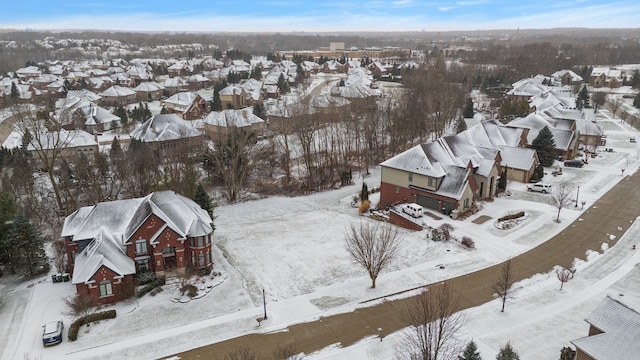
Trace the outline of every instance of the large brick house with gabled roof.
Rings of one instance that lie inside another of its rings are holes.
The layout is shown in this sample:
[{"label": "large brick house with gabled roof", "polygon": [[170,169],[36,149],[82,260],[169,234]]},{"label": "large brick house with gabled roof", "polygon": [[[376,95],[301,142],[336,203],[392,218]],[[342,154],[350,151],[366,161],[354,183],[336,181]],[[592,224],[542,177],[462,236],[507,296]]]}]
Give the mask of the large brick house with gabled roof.
[{"label": "large brick house with gabled roof", "polygon": [[183,273],[187,266],[212,269],[212,253],[213,221],[209,214],[193,201],[172,191],[159,191],[142,198],[118,200],[80,208],[65,218],[61,236],[66,243],[68,262],[77,293],[88,294],[101,304],[113,303],[127,297],[132,292],[134,284],[133,278],[136,273],[148,271],[154,272],[159,276],[164,276],[174,273]]}]

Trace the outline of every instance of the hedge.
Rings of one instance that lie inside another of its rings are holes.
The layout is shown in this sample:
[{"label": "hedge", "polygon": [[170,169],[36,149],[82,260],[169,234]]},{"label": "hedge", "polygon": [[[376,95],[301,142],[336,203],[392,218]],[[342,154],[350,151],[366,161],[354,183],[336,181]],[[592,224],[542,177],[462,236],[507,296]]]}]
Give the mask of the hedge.
[{"label": "hedge", "polygon": [[157,279],[146,285],[138,290],[137,295],[137,297],[141,297],[150,292],[157,287],[164,285],[165,285],[165,279],[163,278],[157,278]]},{"label": "hedge", "polygon": [[89,323],[107,319],[111,319],[116,317],[116,310],[109,310],[107,311],[101,312],[87,315],[79,318],[70,325],[68,333],[68,337],[70,341],[75,341],[77,338],[79,330],[81,326]]},{"label": "hedge", "polygon": [[498,219],[497,221],[500,222],[508,220],[515,219],[525,216],[524,210],[519,212],[511,215],[507,215]]}]

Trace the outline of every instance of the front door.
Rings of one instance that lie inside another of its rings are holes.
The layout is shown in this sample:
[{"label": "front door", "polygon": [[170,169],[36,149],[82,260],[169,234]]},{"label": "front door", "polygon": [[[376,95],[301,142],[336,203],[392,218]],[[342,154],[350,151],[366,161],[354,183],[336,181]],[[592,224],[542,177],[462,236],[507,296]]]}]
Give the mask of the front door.
[{"label": "front door", "polygon": [[169,246],[163,249],[163,254],[164,270],[168,270],[172,269],[176,267],[176,260],[175,247],[171,247]]}]

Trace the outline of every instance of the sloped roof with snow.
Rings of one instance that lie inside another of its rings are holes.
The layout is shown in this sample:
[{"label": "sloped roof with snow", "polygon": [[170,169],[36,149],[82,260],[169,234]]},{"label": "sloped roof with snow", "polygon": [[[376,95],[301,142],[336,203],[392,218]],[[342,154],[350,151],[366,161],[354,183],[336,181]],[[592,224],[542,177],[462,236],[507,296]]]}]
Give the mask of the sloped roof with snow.
[{"label": "sloped roof with snow", "polygon": [[325,95],[315,95],[309,100],[309,105],[313,107],[319,108],[342,107],[351,104],[351,101],[342,97],[336,97]]},{"label": "sloped roof with snow", "polygon": [[587,322],[604,333],[598,334],[571,341],[580,350],[594,359],[603,360],[636,359],[640,353],[640,320],[640,314],[622,303],[607,296],[585,320]]},{"label": "sloped roof with snow", "polygon": [[141,83],[132,90],[136,91],[147,92],[159,91],[164,89],[166,88],[162,85],[157,83],[157,82],[150,81],[148,82],[143,82]]},{"label": "sloped roof with snow", "polygon": [[130,134],[131,137],[144,142],[155,142],[175,140],[201,136],[203,134],[194,127],[192,123],[184,120],[176,114],[159,114],[152,117],[134,129]]},{"label": "sloped roof with snow", "polygon": [[117,85],[113,85],[113,86],[102,92],[98,94],[103,97],[121,97],[134,96],[137,94],[131,89],[127,88]]},{"label": "sloped roof with snow", "polygon": [[218,112],[210,112],[204,120],[205,123],[220,127],[236,127],[240,128],[244,127],[248,127],[254,124],[260,123],[264,123],[264,120],[252,113],[254,108],[250,107],[249,108],[237,109],[238,110],[232,109],[225,110]]},{"label": "sloped roof with snow", "polygon": [[182,109],[186,110],[196,99],[198,95],[192,92],[180,92],[173,95],[164,101],[164,103],[170,104],[174,105],[174,108]]},{"label": "sloped roof with snow", "polygon": [[530,148],[507,146],[499,146],[502,161],[500,165],[512,168],[522,170],[531,170],[535,162],[536,151]]},{"label": "sloped roof with snow", "polygon": [[[66,147],[68,148],[79,147],[96,146],[98,145],[93,136],[86,132],[81,130],[61,130],[54,132],[43,131],[38,135],[33,137],[31,142],[26,149],[29,151],[33,151],[37,149],[45,149],[43,150]],[[8,149],[12,149],[21,147],[23,135],[22,131],[15,129],[6,139],[2,146]]]},{"label": "sloped roof with snow", "polygon": [[550,75],[557,80],[559,80],[564,76],[569,73],[570,81],[574,82],[578,82],[583,81],[583,78],[571,70],[559,70]]},{"label": "sloped roof with snow", "polygon": [[559,120],[550,118],[543,114],[536,112],[537,113],[532,113],[525,117],[512,120],[508,125],[511,126],[524,128],[528,128],[529,130],[527,137],[527,143],[531,144],[538,135],[540,130],[546,126],[548,127],[552,134],[555,142],[556,149],[564,150],[568,149],[574,136],[574,131],[562,129],[557,129],[555,125],[559,123]]},{"label": "sloped roof with snow", "polygon": [[432,177],[437,178],[443,177],[446,173],[441,164],[436,162],[436,163],[431,162],[424,149],[423,145],[417,145],[381,163],[381,166],[405,171]]},{"label": "sloped roof with snow", "polygon": [[135,262],[125,254],[124,249],[112,235],[102,227],[90,243],[81,251],[76,254],[72,279],[72,284],[81,284],[90,281],[94,274],[103,266],[111,270],[120,276],[135,274]]}]

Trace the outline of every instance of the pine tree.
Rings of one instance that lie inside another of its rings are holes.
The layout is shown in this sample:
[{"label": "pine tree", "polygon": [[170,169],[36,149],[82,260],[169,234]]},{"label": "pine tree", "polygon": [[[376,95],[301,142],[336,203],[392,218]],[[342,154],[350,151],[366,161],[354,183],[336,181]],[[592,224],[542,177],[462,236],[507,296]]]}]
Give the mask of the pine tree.
[{"label": "pine tree", "polygon": [[284,94],[289,92],[289,87],[288,82],[284,74],[282,73],[281,73],[278,79],[277,85],[280,91],[280,93]]},{"label": "pine tree", "polygon": [[366,184],[366,183],[363,182],[362,188],[361,190],[360,197],[361,201],[369,200],[368,199],[368,188]]},{"label": "pine tree", "polygon": [[467,345],[462,355],[458,356],[458,360],[482,360],[481,356],[477,350],[477,346],[474,341],[470,341]]},{"label": "pine tree", "polygon": [[537,137],[533,140],[532,144],[532,148],[536,150],[540,164],[546,167],[553,165],[556,158],[556,145],[551,132],[547,126],[541,129]]},{"label": "pine tree", "polygon": [[459,118],[456,123],[456,133],[458,134],[468,129],[465,121],[464,118]]},{"label": "pine tree", "polygon": [[115,108],[114,113],[114,115],[120,117],[122,124],[125,125],[128,123],[128,117],[126,109],[124,108],[122,104],[119,105],[119,106]]},{"label": "pine tree", "polygon": [[577,104],[579,109],[580,108],[588,108],[589,106],[589,96],[588,91],[586,85],[581,89],[581,90],[578,95]]},{"label": "pine tree", "polygon": [[15,249],[15,245],[13,241],[12,242],[9,235],[12,227],[12,220],[15,218],[16,208],[13,198],[10,194],[2,192],[0,195],[0,263],[2,263],[11,266],[12,262],[13,253]]},{"label": "pine tree", "polygon": [[111,145],[110,151],[110,155],[112,159],[123,159],[124,155],[122,148],[117,137],[114,137],[114,138]]},{"label": "pine tree", "polygon": [[193,200],[202,208],[208,212],[212,219],[214,219],[214,211],[215,207],[212,202],[210,197],[206,192],[201,184],[198,184],[195,195]]},{"label": "pine tree", "polygon": [[10,96],[12,99],[16,99],[19,97],[19,93],[16,86],[15,82],[12,82],[11,85],[10,92]]},{"label": "pine tree", "polygon": [[507,167],[505,166],[499,180],[498,179],[498,184],[497,186],[499,190],[504,191],[506,190],[507,186],[507,178],[508,180],[507,173]]},{"label": "pine tree", "polygon": [[503,347],[502,347],[496,357],[496,360],[520,360],[519,356],[515,350],[512,347],[509,342]]},{"label": "pine tree", "polygon": [[473,118],[474,116],[474,108],[472,99],[469,97],[468,96],[464,111],[463,112],[463,117],[466,118]]},{"label": "pine tree", "polygon": [[560,360],[574,360],[576,351],[569,347],[563,347],[561,350]]},{"label": "pine tree", "polygon": [[264,108],[263,104],[259,103],[256,103],[253,107],[253,114],[263,119],[264,119],[265,114],[264,112]]},{"label": "pine tree", "polygon": [[44,251],[44,241],[38,230],[26,217],[22,212],[18,212],[13,222],[13,226],[8,239],[16,246],[16,250],[13,255],[11,266],[17,271],[30,275],[34,275],[40,266],[46,264],[46,257]]},{"label": "pine tree", "polygon": [[214,111],[221,111],[222,109],[222,104],[219,93],[219,90],[216,86],[213,91],[213,98],[211,104],[211,110]]}]

